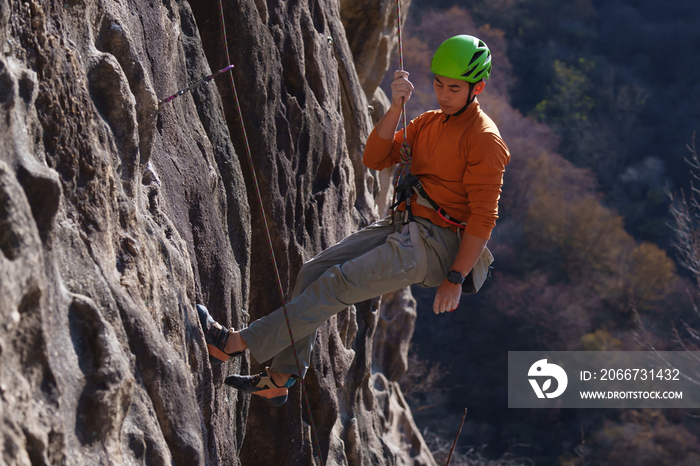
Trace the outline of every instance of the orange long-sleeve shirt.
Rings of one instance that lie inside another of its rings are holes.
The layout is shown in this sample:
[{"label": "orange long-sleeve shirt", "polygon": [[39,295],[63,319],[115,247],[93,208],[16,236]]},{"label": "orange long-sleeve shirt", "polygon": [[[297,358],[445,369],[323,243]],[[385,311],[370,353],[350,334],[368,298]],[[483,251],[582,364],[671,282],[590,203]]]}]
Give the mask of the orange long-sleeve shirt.
[{"label": "orange long-sleeve shirt", "polygon": [[[483,239],[489,239],[498,215],[498,205],[505,167],[510,162],[510,153],[495,124],[480,108],[476,99],[461,115],[446,116],[440,110],[426,112],[410,122],[407,128],[407,138],[412,150],[411,172],[419,178],[429,196],[453,218],[466,223],[465,232]],[[400,162],[400,147],[403,141],[403,131],[397,132],[392,140],[382,139],[374,129],[368,139],[363,156],[364,165],[371,169],[380,170]],[[411,206],[413,214],[428,219],[438,226],[450,226],[433,209],[412,202]]]}]

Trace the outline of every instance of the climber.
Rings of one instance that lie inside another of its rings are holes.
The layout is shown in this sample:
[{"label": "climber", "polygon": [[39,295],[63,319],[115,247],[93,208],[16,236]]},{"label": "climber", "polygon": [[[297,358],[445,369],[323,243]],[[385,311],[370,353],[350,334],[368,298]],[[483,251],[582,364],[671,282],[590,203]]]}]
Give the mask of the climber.
[{"label": "climber", "polygon": [[[482,92],[491,72],[491,52],[482,40],[466,35],[459,35],[446,40],[437,49],[432,60],[433,85],[440,109],[426,112],[409,122],[406,139],[412,148],[411,168],[413,183],[402,188],[406,195],[393,214],[349,236],[305,263],[298,274],[292,300],[286,306],[302,374],[298,372],[283,309],[279,309],[255,321],[240,331],[224,328],[211,317],[204,306],[196,305],[211,356],[224,361],[249,349],[257,361],[273,360],[263,373],[251,376],[230,374],[224,382],[242,391],[257,394],[275,407],[286,403],[288,389],[297,378],[303,378],[308,367],[317,329],[330,317],[353,304],[416,284],[437,288],[432,310],[437,314],[453,310],[458,306],[466,277],[473,293],[481,286],[493,257],[485,246],[495,224],[505,165],[510,161],[509,151],[495,124],[480,108],[476,96]],[[396,71],[392,86],[391,106],[369,136],[363,157],[364,164],[370,169],[381,170],[399,162],[404,133],[395,131],[405,102],[410,99],[413,88],[406,71]]]}]

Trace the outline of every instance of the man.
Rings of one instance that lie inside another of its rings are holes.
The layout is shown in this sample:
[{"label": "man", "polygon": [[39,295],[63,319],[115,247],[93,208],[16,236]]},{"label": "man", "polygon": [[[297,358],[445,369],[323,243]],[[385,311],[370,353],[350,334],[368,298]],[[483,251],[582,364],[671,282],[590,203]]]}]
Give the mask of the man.
[{"label": "man", "polygon": [[[288,389],[297,377],[303,377],[308,367],[316,331],[327,319],[350,305],[416,284],[438,288],[433,307],[435,314],[453,310],[458,306],[464,279],[479,261],[482,272],[474,285],[475,292],[483,282],[483,270],[493,260],[485,246],[495,224],[504,171],[511,156],[495,125],[480,109],[476,96],[483,91],[491,70],[491,54],[484,42],[466,34],[447,39],[436,51],[431,64],[439,110],[424,113],[408,125],[406,138],[412,149],[411,172],[419,182],[408,187],[406,196],[395,215],[377,222],[351,235],[304,264],[298,275],[293,297],[286,307],[302,372],[298,375],[294,350],[291,346],[286,321],[282,307],[238,332],[224,329],[214,321],[203,306],[197,306],[211,355],[223,361],[248,349],[258,361],[274,360],[265,372],[254,376],[230,375],[224,382],[239,389],[259,395],[272,405],[280,406],[286,402]],[[379,170],[399,163],[403,132],[395,133],[404,103],[410,99],[413,88],[405,71],[396,71],[392,85],[392,104],[368,138],[363,160],[368,168]]]}]

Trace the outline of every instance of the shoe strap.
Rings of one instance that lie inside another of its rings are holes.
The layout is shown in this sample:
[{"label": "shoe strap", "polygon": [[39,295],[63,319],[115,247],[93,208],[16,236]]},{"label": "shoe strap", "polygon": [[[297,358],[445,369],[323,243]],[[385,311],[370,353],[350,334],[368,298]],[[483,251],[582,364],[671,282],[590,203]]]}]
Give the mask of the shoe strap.
[{"label": "shoe strap", "polygon": [[258,373],[253,379],[252,383],[254,387],[262,389],[281,388],[277,386],[271,376],[267,373]]},{"label": "shoe strap", "polygon": [[211,340],[215,343],[213,344],[223,352],[229,335],[232,331],[232,329],[227,329],[215,322],[210,328]]},{"label": "shoe strap", "polygon": [[[258,374],[258,383],[262,382],[264,378],[267,379],[274,387],[279,388],[288,388],[292,386],[296,381],[293,377],[289,377],[285,384],[278,386],[275,382],[270,372],[270,366],[265,366],[265,372]],[[273,388],[271,387],[263,387],[266,388]],[[263,381],[263,385],[266,383]]]}]

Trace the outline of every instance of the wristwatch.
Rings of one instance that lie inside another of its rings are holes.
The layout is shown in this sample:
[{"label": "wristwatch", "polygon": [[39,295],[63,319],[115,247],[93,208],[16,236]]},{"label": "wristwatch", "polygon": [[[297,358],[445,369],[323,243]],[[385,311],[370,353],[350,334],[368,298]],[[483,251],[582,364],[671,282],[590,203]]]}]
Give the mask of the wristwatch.
[{"label": "wristwatch", "polygon": [[447,274],[446,279],[450,282],[457,285],[461,285],[464,281],[466,279],[460,273],[454,270],[450,270]]}]

